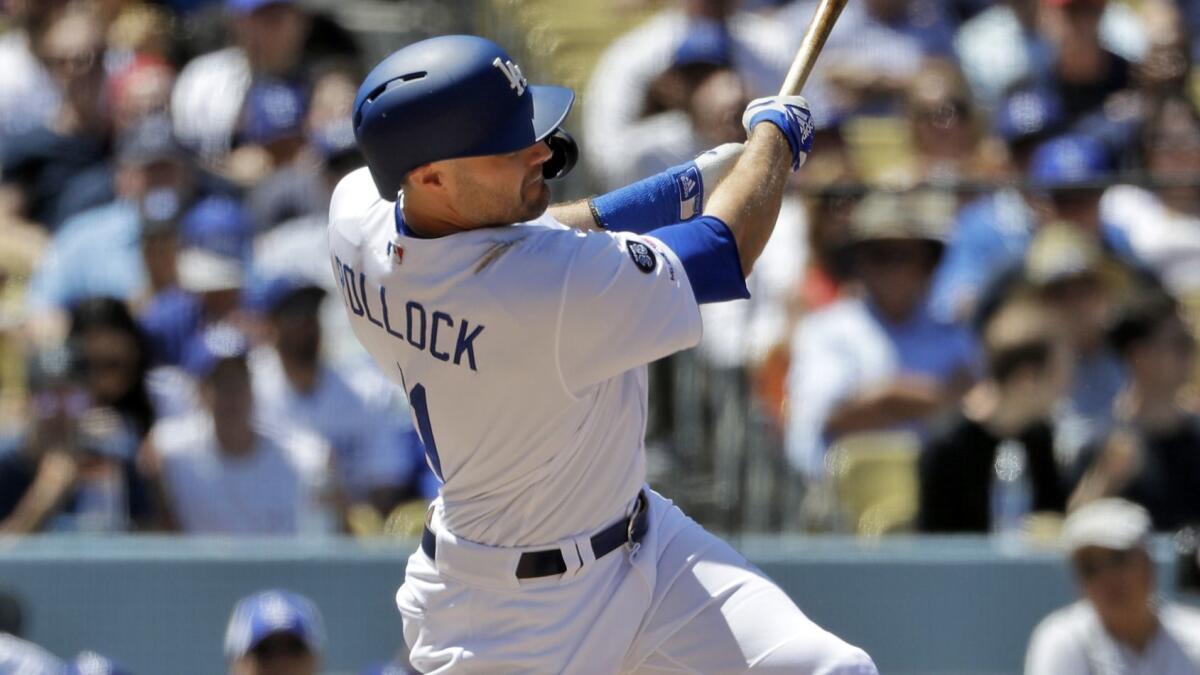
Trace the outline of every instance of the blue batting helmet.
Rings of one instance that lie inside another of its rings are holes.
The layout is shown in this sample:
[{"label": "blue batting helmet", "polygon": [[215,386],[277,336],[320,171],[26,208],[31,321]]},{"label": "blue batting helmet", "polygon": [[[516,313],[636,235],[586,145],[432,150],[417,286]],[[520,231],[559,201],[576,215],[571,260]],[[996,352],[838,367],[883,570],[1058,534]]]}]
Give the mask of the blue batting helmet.
[{"label": "blue batting helmet", "polygon": [[557,156],[566,151],[569,159],[574,147],[561,150],[564,135],[558,130],[574,102],[574,93],[568,87],[529,85],[520,69],[502,49],[490,40],[474,36],[456,35],[426,39],[399,50],[378,64],[362,83],[353,106],[354,135],[382,198],[395,201],[406,173],[420,166],[438,160],[513,152],[541,141],[549,141]]}]

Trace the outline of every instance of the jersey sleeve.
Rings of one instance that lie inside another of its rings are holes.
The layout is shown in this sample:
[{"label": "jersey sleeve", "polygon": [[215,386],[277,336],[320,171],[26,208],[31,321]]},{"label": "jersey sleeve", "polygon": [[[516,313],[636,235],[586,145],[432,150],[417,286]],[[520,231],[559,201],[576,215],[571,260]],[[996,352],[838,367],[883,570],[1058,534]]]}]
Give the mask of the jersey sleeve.
[{"label": "jersey sleeve", "polygon": [[559,369],[566,387],[574,396],[593,384],[697,344],[702,332],[699,307],[683,266],[673,251],[656,238],[623,233],[591,233],[586,236],[570,261],[563,286],[556,340],[556,351]]}]

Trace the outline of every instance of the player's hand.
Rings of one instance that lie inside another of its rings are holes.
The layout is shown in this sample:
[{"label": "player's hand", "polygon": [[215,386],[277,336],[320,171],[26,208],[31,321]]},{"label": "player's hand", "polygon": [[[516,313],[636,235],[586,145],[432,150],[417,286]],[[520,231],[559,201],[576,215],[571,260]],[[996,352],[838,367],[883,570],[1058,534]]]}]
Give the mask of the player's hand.
[{"label": "player's hand", "polygon": [[748,105],[742,119],[744,128],[749,136],[758,124],[765,122],[775,125],[784,135],[787,140],[793,156],[793,171],[798,170],[803,164],[812,148],[814,127],[808,103],[803,97],[798,96],[773,96],[756,99]]}]

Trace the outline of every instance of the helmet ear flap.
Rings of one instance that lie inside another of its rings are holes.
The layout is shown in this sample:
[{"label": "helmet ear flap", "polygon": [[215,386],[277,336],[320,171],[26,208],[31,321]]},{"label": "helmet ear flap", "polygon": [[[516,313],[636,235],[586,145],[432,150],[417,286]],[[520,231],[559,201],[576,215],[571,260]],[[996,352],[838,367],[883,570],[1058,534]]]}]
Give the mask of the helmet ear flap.
[{"label": "helmet ear flap", "polygon": [[542,168],[544,179],[556,179],[564,177],[571,171],[578,161],[579,151],[576,141],[563,129],[559,128],[546,137],[545,141],[553,153],[550,159],[544,163]]}]

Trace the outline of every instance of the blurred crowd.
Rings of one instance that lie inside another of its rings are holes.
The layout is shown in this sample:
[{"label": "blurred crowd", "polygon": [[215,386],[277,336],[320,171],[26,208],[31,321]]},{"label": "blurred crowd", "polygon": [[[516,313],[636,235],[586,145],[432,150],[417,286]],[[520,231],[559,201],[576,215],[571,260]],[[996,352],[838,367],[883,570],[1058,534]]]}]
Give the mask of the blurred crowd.
[{"label": "blurred crowd", "polygon": [[139,1],[8,0],[0,43],[0,470],[0,532],[152,530],[204,534],[373,534],[411,503],[418,510],[436,490],[403,399],[368,360],[351,335],[338,303],[323,301],[335,287],[324,242],[328,197],[341,176],[362,165],[348,115],[367,63],[355,37],[330,17],[288,0]]},{"label": "blurred crowd", "polygon": [[[818,125],[813,155],[795,178],[771,242],[750,280],[752,300],[705,308],[705,335],[696,355],[711,392],[697,398],[677,392],[673,414],[695,410],[708,432],[662,442],[667,457],[684,453],[679,444],[722,442],[727,416],[759,429],[757,452],[771,453],[805,493],[799,507],[782,515],[784,527],[876,534],[891,532],[1056,532],[1066,511],[1104,497],[1124,496],[1146,507],[1156,529],[1169,532],[1200,521],[1200,432],[1194,338],[1200,295],[1200,127],[1192,64],[1200,45],[1192,36],[1200,5],[1189,0],[864,0],[847,4],[804,90]],[[741,139],[740,114],[748,100],[776,90],[818,2],[679,0],[616,40],[600,58],[582,98],[585,156],[602,190],[682,162],[713,145]],[[715,472],[748,471],[736,457]]]},{"label": "blurred crowd", "polygon": [[[706,334],[699,349],[671,360],[652,395],[660,423],[651,429],[652,467],[718,495],[757,494],[747,462],[765,460],[798,501],[767,527],[856,533],[1026,531],[1091,500],[1122,495],[1146,506],[1159,530],[1177,529],[1200,520],[1200,424],[1195,403],[1194,327],[1200,310],[1200,127],[1193,87],[1191,23],[1200,9],[1192,0],[865,0],[848,4],[804,90],[819,123],[814,153],[793,183],[766,254],[750,280],[753,299],[704,307]],[[293,0],[152,1],[142,0],[8,0],[0,46],[0,426],[0,532],[158,530],[213,534],[378,533],[392,523],[412,523],[436,488],[403,399],[355,343],[335,298],[324,235],[328,194],[340,178],[361,164],[348,116],[358,84],[372,59],[334,18]],[[604,192],[744,136],[739,117],[748,100],[777,88],[817,2],[665,0],[599,54],[577,111],[590,184],[567,183],[572,191]]]},{"label": "blurred crowd", "polygon": [[[1200,54],[1200,3],[1196,0],[852,0],[845,9],[804,91],[818,123],[814,153],[794,179],[771,241],[749,281],[753,299],[704,307],[705,335],[699,348],[656,367],[651,481],[692,487],[752,510],[759,496],[802,495],[771,527],[874,535],[895,532],[1065,534],[1084,595],[1123,645],[1147,640],[1146,625],[1194,625],[1195,617],[1145,616],[1154,581],[1145,536],[1200,524],[1200,422],[1195,337],[1200,311],[1200,115],[1193,59]],[[371,58],[331,16],[290,0],[5,0],[0,47],[0,533],[145,531],[251,535],[414,532],[436,487],[401,393],[376,369],[348,331],[325,247],[326,208],[334,184],[363,163],[354,143],[349,110]],[[740,120],[746,103],[779,87],[817,0],[623,0],[653,14],[600,53],[571,126],[579,130],[592,193],[608,191],[744,136]],[[279,592],[238,607],[229,631],[231,668],[256,649],[317,661],[322,641],[319,616],[305,599]],[[1042,626],[1030,654],[1032,672],[1061,672],[1052,646],[1096,616],[1076,607]],[[280,641],[261,641],[256,611],[298,625]],[[754,461],[785,491],[756,491]]]}]

